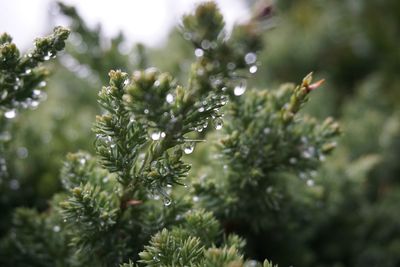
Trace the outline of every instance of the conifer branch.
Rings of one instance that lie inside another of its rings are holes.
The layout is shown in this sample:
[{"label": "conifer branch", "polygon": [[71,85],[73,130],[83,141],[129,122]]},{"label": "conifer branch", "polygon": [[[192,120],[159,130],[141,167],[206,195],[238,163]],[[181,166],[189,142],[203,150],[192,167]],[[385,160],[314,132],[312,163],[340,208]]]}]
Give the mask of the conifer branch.
[{"label": "conifer branch", "polygon": [[[226,104],[229,94],[226,88],[229,84],[231,78],[236,75],[235,71],[243,68],[243,63],[247,46],[242,46],[239,50],[224,39],[222,31],[224,24],[221,16],[215,4],[209,3],[199,6],[195,14],[186,16],[183,21],[183,31],[194,44],[195,48],[204,51],[193,64],[188,84],[188,88],[178,85],[169,74],[160,72],[153,68],[142,71],[135,71],[129,81],[126,74],[120,71],[110,71],[110,86],[103,88],[99,95],[99,103],[106,110],[106,114],[97,117],[94,129],[97,136],[96,147],[97,152],[102,159],[102,163],[109,171],[118,173],[118,179],[125,188],[127,196],[139,188],[145,186],[149,192],[157,192],[167,198],[166,187],[175,184],[181,184],[190,167],[180,160],[182,152],[191,153],[194,148],[194,142],[185,136],[195,131],[202,132],[207,126],[210,119],[214,119],[217,129],[222,123],[220,117],[220,108]],[[228,50],[233,58],[240,57],[240,64],[228,67],[228,58],[223,57]],[[202,16],[206,16],[212,22],[209,26]],[[171,157],[169,150],[174,150]],[[139,155],[143,155],[143,159],[139,159]],[[219,64],[214,64],[217,58]]]},{"label": "conifer branch", "polygon": [[14,43],[12,43],[12,39],[8,34],[3,34],[0,38],[0,87],[1,91],[0,96],[0,108],[3,112],[13,110],[17,108],[25,108],[31,106],[37,106],[36,101],[40,101],[41,88],[45,86],[45,78],[48,74],[47,70],[39,67],[40,63],[55,57],[57,53],[63,49],[65,45],[65,41],[69,35],[69,30],[62,27],[56,27],[51,35],[43,38],[37,38],[34,43],[35,49],[20,57],[20,52]]},{"label": "conifer branch", "polygon": [[[315,172],[327,155],[332,152],[336,145],[334,138],[340,134],[339,125],[330,117],[322,123],[298,113],[300,109],[308,99],[308,95],[311,91],[310,87],[320,83],[311,84],[311,74],[304,79],[300,86],[284,85],[275,92],[259,91],[249,91],[244,98],[237,99],[228,106],[229,124],[224,127],[227,136],[221,140],[220,148],[224,161],[225,170],[223,175],[224,179],[210,179],[207,183],[195,184],[194,189],[195,193],[203,204],[223,218],[227,218],[227,231],[231,227],[238,227],[229,218],[236,220],[238,216],[243,216],[242,221],[246,218],[258,218],[259,213],[261,218],[252,220],[253,227],[258,230],[266,223],[261,219],[272,210],[279,210],[285,194],[284,189],[280,187],[279,178],[282,173],[293,173],[306,181],[311,186],[314,182],[308,173]],[[256,196],[248,192],[259,192],[260,190],[267,193]]]},{"label": "conifer branch", "polygon": [[9,131],[9,120],[16,117],[19,109],[23,109],[30,108],[35,109],[45,97],[43,90],[46,85],[46,79],[49,74],[48,70],[40,66],[43,62],[55,57],[57,53],[64,49],[66,39],[67,39],[70,33],[68,29],[61,27],[56,27],[51,35],[41,38],[37,38],[34,43],[35,48],[26,54],[22,56],[18,48],[12,41],[12,37],[6,33],[0,34],[0,179],[4,177],[8,176],[7,165],[3,157],[6,144],[11,138]]}]

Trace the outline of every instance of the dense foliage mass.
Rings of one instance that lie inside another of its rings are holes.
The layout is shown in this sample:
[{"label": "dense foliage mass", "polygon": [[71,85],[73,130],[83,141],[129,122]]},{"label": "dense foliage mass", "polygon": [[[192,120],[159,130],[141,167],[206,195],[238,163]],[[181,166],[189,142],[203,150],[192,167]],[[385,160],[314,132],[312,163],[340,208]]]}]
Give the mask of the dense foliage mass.
[{"label": "dense foliage mass", "polygon": [[[393,26],[399,24],[397,2],[388,0],[385,6],[375,1],[354,4],[316,1],[285,1],[273,6],[265,3],[255,7],[253,18],[227,32],[223,18],[215,4],[210,2],[199,5],[194,12],[183,17],[181,24],[162,49],[151,49],[138,44],[127,50],[122,33],[113,39],[104,38],[100,28],[91,29],[73,7],[58,3],[59,13],[71,20],[70,29],[56,27],[53,34],[35,41],[35,48],[22,56],[7,33],[0,37],[0,206],[2,215],[0,223],[0,266],[276,266],[398,266],[400,262],[400,218],[396,212],[400,193],[397,181],[400,137],[397,80],[395,69],[398,57],[394,35],[387,35],[365,16],[384,8],[388,16],[378,18],[381,24]],[[327,79],[313,82],[313,73],[306,75],[312,69]],[[62,51],[69,36],[64,52],[49,65],[40,65]],[[298,85],[279,82],[298,79]],[[337,121],[328,115],[336,117],[344,128],[344,137]],[[376,58],[378,49],[383,57]]]}]

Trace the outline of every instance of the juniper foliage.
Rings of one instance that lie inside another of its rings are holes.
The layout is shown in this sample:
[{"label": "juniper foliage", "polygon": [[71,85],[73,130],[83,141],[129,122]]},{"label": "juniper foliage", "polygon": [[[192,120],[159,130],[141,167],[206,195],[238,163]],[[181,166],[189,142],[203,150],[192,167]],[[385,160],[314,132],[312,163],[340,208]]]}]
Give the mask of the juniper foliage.
[{"label": "juniper foliage", "polygon": [[[311,73],[297,86],[287,84],[274,91],[260,89],[246,90],[247,79],[258,69],[257,55],[263,46],[258,21],[254,19],[243,25],[237,26],[229,37],[225,32],[223,19],[214,3],[209,2],[198,6],[195,12],[184,17],[181,30],[184,38],[191,43],[195,58],[185,82],[181,83],[170,74],[151,68],[135,71],[130,75],[120,70],[110,70],[108,84],[101,89],[98,95],[98,102],[104,112],[97,116],[93,126],[95,155],[82,151],[68,155],[60,175],[64,191],[54,196],[47,211],[43,213],[23,208],[17,209],[10,230],[1,242],[0,264],[17,266],[211,266],[274,266],[268,261],[244,260],[249,256],[264,260],[259,254],[250,251],[258,241],[256,235],[262,236],[281,224],[285,218],[276,214],[289,215],[295,198],[288,183],[292,181],[310,195],[312,200],[319,197],[318,188],[313,187],[314,180],[306,174],[317,170],[321,162],[335,147],[334,139],[340,132],[337,123],[330,118],[321,123],[300,113],[310,94],[321,85],[323,81],[313,82]],[[192,173],[188,157],[220,138],[220,144],[208,152],[207,180],[202,179],[198,165]],[[65,15],[78,19],[75,10],[60,4]],[[87,31],[82,20],[76,29]],[[221,161],[213,161],[213,155],[220,155]],[[95,66],[94,61],[87,61],[88,66]],[[96,72],[102,76],[102,68]]]},{"label": "juniper foliage", "polygon": [[49,74],[49,70],[41,65],[42,63],[56,57],[57,53],[64,49],[65,42],[69,35],[69,30],[62,27],[56,27],[51,35],[46,37],[38,38],[34,41],[34,49],[31,49],[27,54],[22,54],[17,47],[12,41],[12,37],[4,32],[0,37],[0,182],[0,190],[2,197],[0,201],[0,206],[3,213],[4,222],[0,223],[0,234],[3,230],[3,225],[8,223],[9,211],[11,204],[9,198],[10,194],[9,187],[14,188],[19,188],[19,182],[10,175],[8,168],[10,162],[6,162],[10,157],[11,152],[7,149],[12,138],[13,120],[19,112],[25,109],[36,109],[40,103],[46,98],[45,88],[47,79]]}]

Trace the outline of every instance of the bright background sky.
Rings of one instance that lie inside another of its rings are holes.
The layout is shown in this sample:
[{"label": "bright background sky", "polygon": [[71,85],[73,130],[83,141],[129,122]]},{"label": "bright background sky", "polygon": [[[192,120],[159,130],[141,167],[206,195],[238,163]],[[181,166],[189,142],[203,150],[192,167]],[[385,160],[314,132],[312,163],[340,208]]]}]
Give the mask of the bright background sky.
[{"label": "bright background sky", "polygon": [[[115,36],[119,30],[123,31],[129,41],[134,42],[139,41],[151,46],[160,45],[162,41],[166,38],[170,29],[178,23],[182,14],[189,12],[193,9],[196,3],[203,2],[200,0],[85,0],[64,0],[63,3],[72,4],[77,7],[78,11],[89,25],[94,26],[101,21],[103,31],[108,36]],[[52,15],[51,6],[55,7],[55,1],[49,0],[0,0],[0,32],[7,32],[13,36],[15,43],[23,49],[30,48],[34,38],[44,35],[50,32],[52,26],[56,23],[64,26],[66,22]],[[247,19],[249,15],[249,11],[243,0],[216,0],[225,17],[228,27],[232,26],[233,22],[239,22]]]}]

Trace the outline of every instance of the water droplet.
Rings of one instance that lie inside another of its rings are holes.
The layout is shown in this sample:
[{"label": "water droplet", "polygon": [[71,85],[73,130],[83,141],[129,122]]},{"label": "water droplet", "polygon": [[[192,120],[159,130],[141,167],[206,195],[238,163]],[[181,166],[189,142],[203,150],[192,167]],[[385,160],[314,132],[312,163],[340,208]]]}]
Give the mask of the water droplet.
[{"label": "water droplet", "polygon": [[184,39],[187,40],[191,40],[192,38],[192,34],[189,32],[184,32],[183,35]]},{"label": "water droplet", "polygon": [[213,87],[216,88],[220,88],[220,87],[222,84],[222,80],[219,78],[214,77],[210,77],[210,81]]},{"label": "water droplet", "polygon": [[223,125],[223,120],[220,118],[216,118],[214,121],[215,129],[218,130],[222,129]]},{"label": "water droplet", "polygon": [[24,100],[26,101],[20,102],[20,107],[24,108],[28,108],[28,107],[30,103],[29,104],[29,99]]},{"label": "water droplet", "polygon": [[161,132],[161,135],[160,133],[161,138],[165,138],[166,134],[165,132]]},{"label": "water droplet", "polygon": [[201,47],[206,50],[208,50],[211,46],[211,42],[208,40],[203,40],[201,43]]},{"label": "water droplet", "polygon": [[254,65],[250,67],[249,70],[250,73],[253,74],[257,72],[258,68],[256,65]]},{"label": "water droplet", "polygon": [[201,113],[205,111],[205,108],[204,107],[201,107],[197,110]]},{"label": "water droplet", "polygon": [[3,131],[5,132],[1,132],[0,135],[0,141],[2,142],[6,142],[10,140],[11,140],[11,134],[7,131]]},{"label": "water droplet", "polygon": [[196,49],[195,50],[195,56],[198,57],[202,57],[204,55],[204,51],[202,49],[198,48]]},{"label": "water droplet", "polygon": [[20,186],[19,181],[15,179],[12,179],[9,183],[9,187],[13,190],[18,190]]},{"label": "water droplet", "polygon": [[307,186],[310,186],[311,187],[315,185],[315,183],[313,179],[308,179],[306,182]]},{"label": "water droplet", "polygon": [[300,172],[299,174],[299,178],[302,179],[306,179],[307,176],[304,172]]},{"label": "water droplet", "polygon": [[200,67],[197,69],[197,75],[199,76],[203,76],[205,72],[204,68]]},{"label": "water droplet", "polygon": [[230,62],[227,64],[227,68],[230,70],[234,70],[236,66],[236,64],[232,62]]},{"label": "water droplet", "polygon": [[35,109],[37,106],[38,108],[39,102],[37,101],[31,101],[30,103],[30,107],[33,109]]},{"label": "water droplet", "polygon": [[36,89],[32,91],[34,96],[39,96],[41,93],[41,91]]},{"label": "water droplet", "polygon": [[301,137],[301,141],[303,144],[307,144],[308,142],[308,138],[304,136]]},{"label": "water droplet", "polygon": [[22,159],[27,158],[28,154],[28,149],[24,147],[19,147],[17,150],[17,156]]},{"label": "water droplet", "polygon": [[243,79],[238,82],[238,83],[234,88],[234,95],[237,96],[241,96],[246,90],[247,84],[246,80]]},{"label": "water droplet", "polygon": [[26,69],[25,72],[25,74],[30,74],[32,71],[32,69]]},{"label": "water droplet", "polygon": [[257,55],[255,53],[251,52],[249,53],[247,53],[244,58],[246,63],[246,64],[251,65],[249,64],[253,64],[255,63],[257,59]]},{"label": "water droplet", "polygon": [[302,155],[304,158],[311,158],[311,155],[307,150],[303,152]]},{"label": "water droplet", "polygon": [[39,88],[42,88],[46,86],[47,84],[47,82],[45,81],[41,81],[38,85]]},{"label": "water droplet", "polygon": [[[227,99],[226,96],[221,96],[220,100],[221,102],[220,103],[221,105],[225,105],[227,103]],[[220,110],[216,109],[214,109],[218,112]]]},{"label": "water droplet", "polygon": [[50,59],[53,55],[51,52],[48,52],[44,57],[43,59],[46,61]]},{"label": "water droplet", "polygon": [[189,142],[185,144],[184,147],[184,153],[187,154],[191,154],[194,150],[194,144],[193,142]]},{"label": "water droplet", "polygon": [[194,201],[192,202],[198,202],[199,201],[199,197],[197,196],[193,196],[192,200]]},{"label": "water droplet", "polygon": [[7,171],[7,166],[4,164],[6,163],[2,163],[0,166],[0,172],[6,173]]},{"label": "water droplet", "polygon": [[174,100],[174,96],[173,95],[169,93],[168,95],[167,93],[166,100],[167,102],[171,104],[171,102],[172,104]]},{"label": "water droplet", "polygon": [[4,115],[7,119],[11,119],[15,118],[17,114],[16,111],[17,110],[11,109],[13,110],[6,111],[4,114]]},{"label": "water droplet", "polygon": [[315,154],[315,148],[313,147],[309,147],[305,149],[302,153],[302,155],[303,157],[308,159],[309,158],[313,157]]},{"label": "water droplet", "polygon": [[153,132],[151,135],[151,139],[155,141],[159,140],[161,136],[161,133],[159,132]]},{"label": "water droplet", "polygon": [[8,93],[8,91],[4,90],[1,95],[0,99],[3,100],[7,97]]},{"label": "water droplet", "polygon": [[166,197],[163,199],[164,206],[170,206],[172,203],[171,199]]},{"label": "water droplet", "polygon": [[57,233],[58,231],[59,233],[61,229],[60,226],[56,225],[53,227],[53,231]]},{"label": "water droplet", "polygon": [[258,266],[258,262],[254,260],[250,260],[246,262],[245,267],[254,267]]},{"label": "water droplet", "polygon": [[144,114],[149,114],[149,110],[148,109],[144,109]]}]

